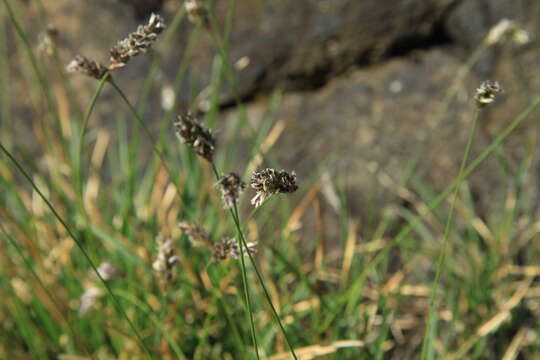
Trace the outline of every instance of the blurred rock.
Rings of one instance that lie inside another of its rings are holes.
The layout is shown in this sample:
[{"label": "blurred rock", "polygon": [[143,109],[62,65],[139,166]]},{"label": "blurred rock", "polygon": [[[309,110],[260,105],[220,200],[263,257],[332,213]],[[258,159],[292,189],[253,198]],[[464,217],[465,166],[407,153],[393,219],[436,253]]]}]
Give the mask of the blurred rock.
[{"label": "blurred rock", "polygon": [[[247,97],[254,92],[267,91],[277,86],[290,90],[308,90],[323,86],[328,80],[353,66],[376,63],[389,56],[407,54],[410,50],[437,45],[449,41],[440,27],[442,16],[450,1],[420,0],[402,0],[389,2],[374,0],[354,1],[340,0],[272,1],[242,0],[236,6],[230,39],[231,47],[230,51],[232,64],[247,58],[248,65],[237,71],[241,97]],[[203,41],[199,48],[200,53],[193,69],[204,76],[205,72],[200,72],[199,68],[210,68],[212,59],[206,56],[211,50],[210,43]],[[229,2],[218,0],[214,12],[219,23],[225,22]],[[232,95],[224,96],[224,101],[232,101]]]},{"label": "blurred rock", "polygon": [[[384,204],[396,198],[375,179],[382,171],[398,182],[419,141],[427,140],[416,175],[441,190],[457,172],[473,107],[469,98],[483,79],[499,80],[506,91],[504,97],[487,110],[480,126],[475,148],[476,154],[540,92],[540,44],[540,2],[536,0],[399,0],[391,1],[369,0],[276,0],[272,1],[238,0],[232,11],[228,0],[216,0],[213,10],[218,26],[222,28],[233,11],[229,54],[237,72],[239,96],[247,102],[252,121],[257,122],[269,105],[268,94],[277,87],[285,91],[275,119],[286,121],[287,128],[276,148],[284,168],[298,170],[300,179],[308,176],[326,155],[337,154],[338,161],[332,163],[333,174],[349,173],[352,206],[360,211],[369,202]],[[93,1],[44,0],[49,22],[55,24],[60,32],[61,61],[66,63],[78,52],[106,63],[109,47],[137,27],[138,20],[126,15],[135,7],[139,15],[155,10],[160,1],[116,1],[109,0]],[[515,20],[531,33],[532,42],[524,47],[505,45],[496,46],[483,57],[468,78],[447,115],[437,127],[430,128],[427,124],[465,60],[494,24],[505,17]],[[196,42],[188,70],[176,102],[178,110],[185,109],[197,94],[211,83],[217,57],[210,36],[203,32]],[[175,35],[172,47],[165,52],[153,52],[163,59],[163,72],[158,72],[150,100],[151,118],[161,118],[159,95],[164,86],[171,86],[194,27],[184,18]],[[137,99],[148,71],[151,57],[141,57],[114,75],[131,99]],[[502,177],[495,163],[491,162],[482,167],[472,179],[475,195],[487,202]],[[510,141],[512,151],[522,157],[523,143],[537,140],[533,118]],[[98,115],[104,119],[118,112],[118,98],[106,90],[98,108]],[[78,91],[73,94],[82,103],[87,102],[96,85],[88,79],[72,79]],[[164,0],[162,12],[169,24],[181,7],[182,1]],[[37,34],[46,24],[40,23],[37,8],[32,7],[26,22],[31,34]],[[224,109],[234,105],[234,94],[226,86],[220,100]],[[222,128],[235,116],[234,111],[227,111]]]},{"label": "blurred rock", "polygon": [[110,0],[113,1],[118,1],[129,5],[132,9],[135,16],[138,20],[144,20],[149,17],[152,13],[160,11],[163,4],[163,0]]}]

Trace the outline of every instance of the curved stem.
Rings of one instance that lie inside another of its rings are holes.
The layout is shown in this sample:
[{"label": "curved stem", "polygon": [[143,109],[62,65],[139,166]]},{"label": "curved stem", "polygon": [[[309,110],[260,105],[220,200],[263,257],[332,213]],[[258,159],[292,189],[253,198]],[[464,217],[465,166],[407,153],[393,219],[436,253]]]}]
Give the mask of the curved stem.
[{"label": "curved stem", "polygon": [[[247,311],[249,315],[250,322],[251,332],[252,337],[255,348],[256,356],[257,359],[260,359],[257,340],[255,329],[253,314],[250,295],[245,262],[244,255],[244,249],[245,243],[243,240],[240,245],[240,250],[241,270],[244,288],[244,293],[246,301],[247,307]],[[243,235],[241,235],[241,230],[239,226],[237,226],[237,230],[239,238],[243,238]],[[249,250],[246,245],[245,250],[249,255]],[[232,208],[231,211],[232,214]]]},{"label": "curved stem", "polygon": [[176,177],[173,173],[167,162],[163,153],[158,147],[157,143],[153,136],[134,106],[131,103],[125,94],[119,86],[115,82],[111,80],[109,82],[118,93],[122,99],[126,104],[133,115],[144,132],[152,146],[153,150],[158,157],[161,163],[165,169],[171,180],[175,186],[179,196],[179,200],[182,201],[182,198],[179,185]]},{"label": "curved stem", "polygon": [[[456,97],[459,90],[465,78],[470,72],[473,67],[489,47],[488,43],[482,42],[473,52],[458,72],[453,81],[445,96],[438,106],[433,116],[427,119],[427,125],[429,129],[433,129],[438,126]],[[414,154],[410,163],[406,167],[403,177],[404,181],[408,181],[409,178],[414,172],[418,163],[426,149],[426,141],[431,131],[426,131],[415,147]]]},{"label": "curved stem", "polygon": [[[213,16],[210,16],[210,21],[209,32],[212,39],[216,46],[218,52],[225,65],[225,76],[233,91],[235,101],[240,113],[240,120],[237,124],[237,130],[240,126],[247,125],[251,132],[256,133],[247,119],[247,115],[245,107],[242,102],[239,90],[234,73],[234,68],[231,64],[230,59],[226,51],[224,42],[221,39],[217,30],[217,24]],[[265,285],[262,277],[252,256],[247,247],[243,232],[240,225],[236,204],[234,204],[234,210],[230,209],[234,221],[240,238],[241,244],[240,248],[245,247],[247,253],[257,275],[258,280],[262,288],[266,298],[272,310],[274,316],[283,334],[290,349],[292,356],[296,360],[297,357],[283,325],[273,304],[269,293]],[[212,167],[217,180],[219,181],[219,174],[214,163],[212,163]],[[239,134],[239,131],[233,131],[235,134]],[[255,209],[250,216],[254,214]]]},{"label": "curved stem", "polygon": [[83,193],[83,188],[82,181],[83,176],[82,172],[82,156],[84,145],[84,139],[86,131],[91,114],[92,114],[98,98],[101,93],[104,86],[107,81],[112,79],[108,71],[99,82],[97,89],[94,93],[85,113],[82,124],[79,137],[79,141],[78,145],[76,171],[78,177],[76,187],[77,185],[82,201]]}]

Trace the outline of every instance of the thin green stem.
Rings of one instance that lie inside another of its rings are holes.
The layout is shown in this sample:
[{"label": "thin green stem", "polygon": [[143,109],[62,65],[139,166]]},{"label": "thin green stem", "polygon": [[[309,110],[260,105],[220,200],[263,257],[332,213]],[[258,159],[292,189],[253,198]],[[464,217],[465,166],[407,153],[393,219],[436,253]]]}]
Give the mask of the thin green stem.
[{"label": "thin green stem", "polygon": [[[255,133],[247,119],[247,114],[241,99],[239,90],[231,63],[224,44],[217,30],[217,23],[211,15],[210,34],[215,44],[216,44],[217,50],[225,66],[225,75],[228,82],[232,89],[236,104],[238,107],[242,121],[237,124],[237,127],[247,124],[251,131]],[[258,279],[267,300],[272,310],[274,316],[283,334],[290,349],[292,355],[295,360],[297,359],[296,354],[272,301],[263,279],[252,256],[247,247],[243,232],[240,225],[236,203],[233,212],[231,208],[231,214],[235,223],[240,239],[242,243],[240,247],[242,249],[244,246],[255,271]],[[216,164],[212,164],[213,170],[217,180],[219,180],[219,174],[215,165]],[[234,132],[238,134],[239,130]]]},{"label": "thin green stem", "polygon": [[89,120],[99,97],[106,82],[111,79],[109,72],[107,72],[99,82],[97,89],[94,93],[85,113],[80,131],[78,148],[76,173],[78,174],[77,184],[81,198],[83,194],[82,177],[83,179],[82,170],[82,156],[84,145],[84,139]]},{"label": "thin green stem", "polygon": [[134,116],[145,133],[149,140],[156,154],[162,162],[164,166],[168,166],[164,160],[163,152],[158,148],[155,140],[149,129],[144,122],[144,121],[135,108],[131,103],[125,94],[119,86],[113,81],[110,81],[111,84],[121,97],[128,107],[130,111]]},{"label": "thin green stem", "polygon": [[52,204],[42,192],[32,179],[30,175],[6,148],[0,142],[0,149],[9,159],[37,193],[51,211],[56,219],[60,222],[62,226],[73,240],[94,272],[106,289],[114,304],[116,309],[127,321],[131,329],[135,334],[139,344],[146,354],[149,359],[153,359],[153,358],[143,341],[141,336],[130,319],[122,306],[107,282],[103,278],[97,269],[95,264],[82,244],[71,229],[70,227],[63,219]]},{"label": "thin green stem", "polygon": [[[244,255],[244,247],[242,242],[240,245],[240,249],[241,271],[245,298],[250,325],[252,338],[256,353],[256,358],[260,359],[256,334],[253,316],[253,314],[250,294],[249,291],[249,286],[246,269]],[[215,163],[212,163],[212,169],[217,181],[219,181],[220,177]],[[237,226],[238,237],[243,237],[241,228]],[[234,214],[231,208],[231,214],[234,219]],[[246,251],[249,255],[249,251],[246,246]]]},{"label": "thin green stem", "polygon": [[[245,248],[246,252],[255,271],[256,275],[265,295],[266,300],[271,308],[273,315],[280,328],[287,343],[291,353],[294,359],[297,360],[298,359],[291,342],[284,327],[272,301],[271,297],[260,272],[254,259],[248,248],[242,228],[240,222],[238,213],[238,209],[236,204],[236,202],[230,212],[236,227],[238,235],[240,239],[241,244],[240,245],[241,250]],[[219,180],[219,173],[215,164],[212,162],[212,168],[217,180]],[[242,261],[242,266],[244,269],[244,265]],[[243,252],[241,256],[243,259]]]},{"label": "thin green stem", "polygon": [[[250,324],[252,337],[255,349],[257,359],[260,359],[256,334],[253,316],[250,294],[249,293],[249,286],[244,256],[244,241],[240,246],[240,250],[241,270],[244,288],[244,293],[246,301],[247,307],[247,311],[249,314]],[[241,231],[240,227],[237,227],[238,236],[242,238]],[[248,254],[249,250],[246,246],[245,250]],[[231,211],[232,214],[232,208]]]},{"label": "thin green stem", "polygon": [[98,98],[105,84],[109,80],[111,80],[109,71],[102,78],[99,82],[97,89],[96,89],[85,113],[82,124],[80,132],[80,142],[82,145],[90,117],[92,113]]},{"label": "thin green stem", "polygon": [[462,176],[466,166],[469,156],[480,112],[480,110],[477,110],[474,115],[470,128],[465,151],[463,156],[454,190],[450,209],[444,231],[442,243],[442,248],[439,254],[437,263],[436,272],[431,291],[428,317],[422,347],[421,359],[433,358],[433,338],[435,330],[434,326],[436,321],[435,316],[437,294],[439,286],[440,278],[442,274],[448,246],[450,229],[452,224],[456,201],[457,201],[460,186],[462,182]]},{"label": "thin green stem", "polygon": [[245,247],[247,254],[254,269],[269,306],[270,306],[274,317],[280,328],[283,334],[288,346],[292,356],[295,360],[299,360],[298,359],[291,342],[284,327],[278,314],[273,304],[271,297],[260,272],[252,255],[249,251],[247,245],[240,223],[239,219],[238,210],[236,204],[234,204],[234,212],[231,208],[231,214],[235,223],[240,238],[241,244],[241,248]]},{"label": "thin green stem", "polygon": [[[489,47],[489,46],[486,42],[482,42],[474,51],[467,60],[460,70],[459,70],[445,96],[437,108],[435,113],[427,122],[428,129],[434,129],[439,125],[455,98],[465,78],[470,72],[472,68],[477,62]],[[425,150],[427,136],[432,132],[430,131],[426,131],[424,136],[418,143],[415,149],[412,161],[406,167],[403,178],[406,182],[409,178],[414,172],[417,164]]]},{"label": "thin green stem", "polygon": [[[154,138],[144,121],[122,90],[115,82],[111,80],[109,82],[118,93],[122,99],[126,104],[133,115],[144,132],[152,146],[153,150],[158,157],[161,163],[164,167],[175,186],[178,194],[180,195],[180,190],[178,182],[176,177],[173,173],[171,169],[166,161],[163,153],[158,147],[157,143]],[[178,199],[182,200],[181,195]]]},{"label": "thin green stem", "polygon": [[44,292],[66,323],[72,334],[74,339],[81,339],[83,346],[84,350],[92,359],[96,359],[95,355],[91,352],[87,345],[84,341],[84,337],[76,331],[71,322],[67,316],[62,310],[59,305],[60,303],[43,282],[36,272],[33,265],[32,261],[27,257],[17,243],[17,242],[7,231],[1,221],[0,223],[0,230],[4,235],[7,240],[12,246],[16,251],[32,274]]},{"label": "thin green stem", "polygon": [[187,359],[186,355],[183,353],[176,340],[171,336],[170,331],[166,327],[163,321],[159,318],[151,307],[147,304],[141,301],[127,291],[119,290],[115,290],[116,295],[128,301],[146,315],[159,331],[169,344],[170,347],[173,351],[177,359]]},{"label": "thin green stem", "polygon": [[223,293],[219,289],[219,284],[215,282],[215,280],[211,275],[210,278],[213,288],[213,293],[217,300],[219,305],[221,308],[233,333],[233,335],[238,347],[245,351],[246,347],[245,343],[242,338],[239,331],[238,326],[236,322],[230,313],[227,308],[227,304]]}]

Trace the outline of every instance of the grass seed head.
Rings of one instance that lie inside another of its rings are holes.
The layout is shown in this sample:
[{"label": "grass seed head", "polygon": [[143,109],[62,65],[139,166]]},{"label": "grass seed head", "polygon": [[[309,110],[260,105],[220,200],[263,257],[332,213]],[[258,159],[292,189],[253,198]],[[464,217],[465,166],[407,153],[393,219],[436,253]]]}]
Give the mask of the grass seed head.
[{"label": "grass seed head", "polygon": [[169,284],[172,280],[174,276],[174,269],[175,265],[179,262],[179,258],[176,255],[174,248],[172,239],[169,238],[165,239],[161,234],[156,237],[156,241],[158,246],[158,253],[155,260],[152,265],[153,268],[156,272],[160,278],[160,280],[164,285]]},{"label": "grass seed head", "polygon": [[99,274],[105,281],[117,278],[119,278],[123,277],[123,273],[122,272],[116,265],[110,262],[106,261],[101,263],[97,269],[97,270]]},{"label": "grass seed head", "polygon": [[59,31],[57,27],[52,24],[48,24],[43,32],[38,35],[38,51],[48,56],[53,56],[56,52],[58,43]]},{"label": "grass seed head", "polygon": [[512,42],[517,45],[524,45],[530,42],[530,38],[528,32],[519,27],[514,21],[507,19],[503,19],[490,29],[490,30],[484,41],[486,45],[493,45],[504,41],[508,41]]},{"label": "grass seed head", "polygon": [[196,224],[185,221],[181,221],[178,225],[179,227],[188,238],[193,246],[204,246],[210,244],[210,239],[208,233],[200,226]]},{"label": "grass seed head", "polygon": [[68,72],[76,72],[81,73],[85,75],[100,80],[109,70],[103,65],[93,60],[90,60],[83,56],[77,55],[67,66],[66,68]]},{"label": "grass seed head", "polygon": [[124,67],[131,58],[137,56],[142,53],[146,53],[151,47],[154,41],[156,41],[157,37],[165,28],[164,20],[160,15],[152,14],[147,24],[145,25],[139,25],[136,31],[129,34],[127,38],[117,42],[117,44],[110,49],[110,59],[111,61],[110,70],[114,70],[121,67]]},{"label": "grass seed head", "polygon": [[99,288],[94,286],[90,286],[92,287],[87,288],[81,297],[79,303],[79,309],[78,307],[79,316],[84,316],[96,307],[98,300],[104,295],[103,291]]},{"label": "grass seed head", "polygon": [[216,142],[210,131],[190,114],[178,116],[177,120],[174,124],[177,136],[180,141],[193,148],[197,154],[212,163],[215,150],[215,146]]},{"label": "grass seed head", "polygon": [[208,27],[210,22],[209,19],[209,14],[202,1],[198,0],[187,0],[184,2],[184,6],[188,15],[189,20],[193,23],[202,25]]},{"label": "grass seed head", "polygon": [[[241,251],[238,243],[235,239],[227,237],[223,237],[219,242],[214,245],[212,258],[214,262],[224,261],[229,258],[236,260],[240,257]],[[248,250],[251,254],[255,254],[257,250],[256,247],[257,243],[253,242],[249,242],[245,245],[247,245]]]},{"label": "grass seed head", "polygon": [[296,175],[294,171],[290,174],[283,170],[277,171],[271,168],[266,169],[252,174],[250,185],[256,191],[256,195],[250,202],[256,207],[261,206],[265,199],[274,194],[283,193],[290,193],[295,192],[298,188],[296,181]]},{"label": "grass seed head", "polygon": [[241,193],[245,189],[246,185],[241,179],[240,176],[234,173],[229,173],[228,175],[222,176],[217,185],[219,187],[224,205],[225,209],[233,208],[237,203]]},{"label": "grass seed head", "polygon": [[496,100],[497,95],[503,91],[500,85],[497,81],[492,81],[488,80],[484,81],[476,91],[475,100],[479,108],[482,108],[492,103]]}]

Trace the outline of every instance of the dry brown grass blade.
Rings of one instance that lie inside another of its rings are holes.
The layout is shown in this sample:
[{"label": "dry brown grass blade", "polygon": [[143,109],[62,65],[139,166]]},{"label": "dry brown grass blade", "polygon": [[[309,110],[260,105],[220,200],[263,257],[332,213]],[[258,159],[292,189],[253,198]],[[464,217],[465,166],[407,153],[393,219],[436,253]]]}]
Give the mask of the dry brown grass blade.
[{"label": "dry brown grass blade", "polygon": [[21,226],[11,214],[8,210],[1,206],[0,207],[0,217],[3,218],[15,233],[15,238],[19,240],[27,250],[29,254],[32,259],[38,266],[42,266],[42,261],[41,257],[40,252],[37,246],[33,241],[31,236],[24,227]]},{"label": "dry brown grass blade", "polygon": [[96,203],[99,192],[101,182],[100,179],[99,174],[102,167],[107,149],[110,142],[110,135],[108,131],[104,130],[99,130],[97,134],[93,152],[91,158],[91,169],[84,195],[84,205],[88,213],[89,217],[93,219],[100,218],[100,213],[97,208]]},{"label": "dry brown grass blade", "polygon": [[363,243],[356,246],[355,251],[359,253],[371,253],[379,251],[379,250],[383,249],[389,244],[390,240],[385,238],[379,238],[366,243]]},{"label": "dry brown grass blade", "polygon": [[[162,205],[162,201],[164,197],[167,185],[169,180],[167,172],[164,168],[160,168],[156,173],[152,189],[150,196],[150,206],[147,208],[143,207],[139,207],[138,215],[144,218],[153,214],[161,212]],[[144,200],[140,203],[147,203]],[[161,214],[162,218],[164,216]]]},{"label": "dry brown grass blade", "polygon": [[508,268],[508,274],[513,275],[523,275],[529,277],[535,277],[540,276],[540,266],[536,266],[532,265],[528,266],[519,266],[513,265]]},{"label": "dry brown grass blade", "polygon": [[510,299],[505,303],[500,311],[494,316],[477,329],[476,334],[481,337],[483,337],[492,332],[496,330],[502,323],[505,320],[510,316],[510,311],[517,306],[528,291],[532,282],[533,278],[529,278],[523,282]]},{"label": "dry brown grass blade", "polygon": [[65,87],[56,80],[54,84],[53,83],[54,89],[55,97],[57,101],[60,124],[62,135],[67,138],[71,135],[72,131],[71,122],[70,124],[71,116],[71,112],[67,95]]},{"label": "dry brown grass blade", "polygon": [[[177,190],[175,186],[170,182],[166,187],[161,200],[161,207],[158,208],[156,216],[160,225],[161,223],[162,229],[171,229],[176,226],[179,215],[179,209],[177,206],[173,206],[177,195]],[[168,230],[167,233],[171,233]]]},{"label": "dry brown grass blade", "polygon": [[0,176],[5,179],[6,182],[13,183],[13,175],[10,170],[8,166],[4,162],[0,162]]},{"label": "dry brown grass blade", "polygon": [[530,277],[521,282],[521,284],[508,301],[505,302],[500,310],[492,317],[477,328],[474,335],[465,341],[456,352],[447,356],[446,360],[455,359],[461,359],[470,349],[478,341],[482,338],[497,330],[504,321],[509,318],[511,314],[511,310],[517,306],[525,296],[530,289],[530,287],[534,278]]},{"label": "dry brown grass blade", "polygon": [[486,224],[480,218],[476,217],[471,220],[471,224],[476,231],[485,239],[489,241],[493,241],[494,237],[492,233]]},{"label": "dry brown grass blade", "polygon": [[294,304],[293,307],[294,312],[298,313],[299,312],[310,311],[310,310],[318,308],[320,304],[320,301],[318,297],[314,297],[309,300],[304,300]]},{"label": "dry brown grass blade", "polygon": [[355,247],[357,240],[357,235],[358,221],[350,221],[348,228],[348,236],[346,242],[345,250],[343,256],[342,268],[341,275],[341,287],[344,288],[347,284],[355,252]]},{"label": "dry brown grass blade", "polygon": [[286,123],[282,120],[278,120],[274,125],[268,135],[262,143],[258,152],[249,163],[246,168],[246,173],[249,174],[253,173],[261,164],[263,160],[263,155],[267,153],[277,141],[283,132],[286,127]]},{"label": "dry brown grass blade", "polygon": [[300,220],[307,209],[312,202],[313,202],[320,190],[321,184],[318,180],[310,189],[292,213],[283,231],[283,236],[287,237],[291,234],[293,230],[298,228]]},{"label": "dry brown grass blade", "polygon": [[511,342],[502,359],[503,360],[515,360],[519,354],[520,350],[525,344],[528,332],[532,330],[525,327],[522,327],[516,334],[513,338]]},{"label": "dry brown grass blade", "polygon": [[326,233],[326,228],[323,220],[320,200],[316,199],[314,202],[315,216],[315,224],[316,232],[318,235],[318,240],[316,246],[315,253],[314,266],[317,273],[321,272],[323,269],[323,265],[325,262]]},{"label": "dry brown grass blade", "polygon": [[[306,347],[295,349],[295,352],[299,360],[310,360],[315,359],[322,356],[332,354],[336,352],[340,349],[347,348],[357,348],[364,347],[365,343],[360,340],[344,340],[342,341],[336,341],[329,345],[311,345]],[[290,352],[284,352],[269,357],[267,360],[291,360],[291,356]]]}]

